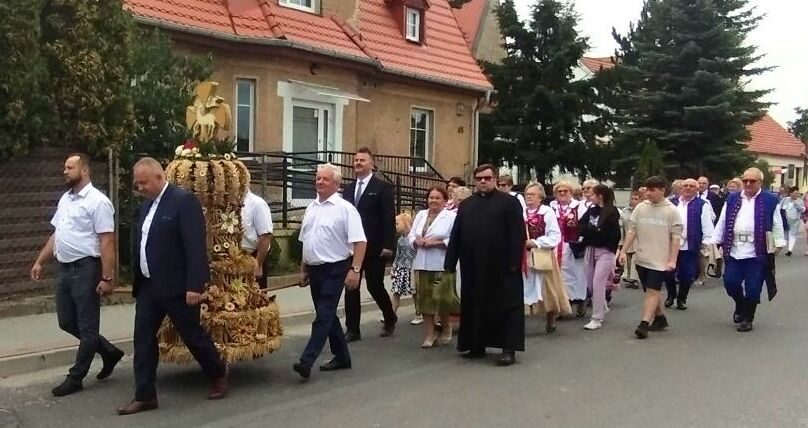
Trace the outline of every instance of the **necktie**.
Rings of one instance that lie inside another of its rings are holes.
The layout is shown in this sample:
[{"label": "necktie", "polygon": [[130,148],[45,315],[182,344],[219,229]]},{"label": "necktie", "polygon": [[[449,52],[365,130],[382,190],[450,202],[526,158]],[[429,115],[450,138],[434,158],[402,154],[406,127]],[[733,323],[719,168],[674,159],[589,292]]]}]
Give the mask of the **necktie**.
[{"label": "necktie", "polygon": [[363,181],[361,180],[357,180],[356,188],[356,192],[354,200],[354,205],[358,204],[360,197],[361,199]]}]

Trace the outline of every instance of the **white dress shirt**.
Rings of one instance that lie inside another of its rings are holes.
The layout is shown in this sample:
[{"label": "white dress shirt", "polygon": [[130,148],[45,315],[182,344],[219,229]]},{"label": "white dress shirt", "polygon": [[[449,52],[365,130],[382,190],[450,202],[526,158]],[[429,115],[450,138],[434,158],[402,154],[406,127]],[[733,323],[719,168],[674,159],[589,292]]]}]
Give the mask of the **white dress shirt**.
[{"label": "white dress shirt", "polygon": [[166,182],[158,197],[154,200],[144,220],[141,228],[140,255],[140,267],[142,275],[146,278],[150,278],[150,273],[146,253],[146,247],[150,229],[153,221],[153,219],[161,199],[168,186],[168,182]]},{"label": "white dress shirt", "polygon": [[[709,245],[714,232],[713,217],[713,212],[709,202],[705,202],[702,207],[702,211],[700,216],[702,232],[702,244]],[[684,201],[680,196],[679,202],[676,206],[682,220],[683,226],[682,234],[680,242],[680,250],[685,251],[689,250],[687,235],[688,209],[689,203],[693,201]],[[693,249],[697,251],[701,249]]]},{"label": "white dress shirt", "polygon": [[413,263],[413,270],[419,270],[443,272],[446,252],[446,248],[442,247],[414,247],[414,240],[419,237],[437,239],[443,241],[444,245],[448,246],[449,240],[456,216],[455,212],[447,210],[443,210],[438,214],[424,233],[424,228],[428,218],[428,208],[418,212],[413,222],[413,225],[408,236],[409,245],[417,251]]},{"label": "white dress shirt", "polygon": [[242,248],[249,252],[256,251],[260,235],[273,234],[273,225],[270,207],[264,199],[248,190],[245,195],[244,205],[241,211],[242,226],[244,230],[241,243]]},{"label": "white dress shirt", "polygon": [[338,262],[345,260],[353,255],[353,243],[367,241],[364,233],[360,215],[354,206],[335,193],[324,201],[320,201],[319,195],[307,208],[301,226],[299,237],[299,241],[303,243],[302,258],[303,263],[307,265],[319,265]]},{"label": "white dress shirt", "polygon": [[[753,258],[757,257],[754,241],[754,233],[755,215],[754,210],[755,200],[760,194],[762,190],[753,196],[749,198],[743,190],[740,195],[741,201],[741,206],[736,218],[733,233],[737,234],[745,234],[748,238],[746,242],[740,242],[738,238],[733,239],[733,245],[730,251],[730,256],[737,260]],[[779,205],[776,205],[773,215],[773,228],[772,232],[776,248],[780,248],[786,245],[783,228],[782,219],[779,210]],[[712,244],[722,244],[724,241],[724,232],[726,220],[726,216],[727,204],[725,204],[715,228],[712,240]]]},{"label": "white dress shirt", "polygon": [[62,195],[58,203],[56,212],[51,221],[51,225],[55,227],[54,236],[54,256],[60,263],[70,263],[86,257],[100,257],[100,242],[98,234],[114,232],[115,228],[114,217],[114,208],[110,200],[90,183],[87,183],[79,192],[75,193],[71,190]]}]

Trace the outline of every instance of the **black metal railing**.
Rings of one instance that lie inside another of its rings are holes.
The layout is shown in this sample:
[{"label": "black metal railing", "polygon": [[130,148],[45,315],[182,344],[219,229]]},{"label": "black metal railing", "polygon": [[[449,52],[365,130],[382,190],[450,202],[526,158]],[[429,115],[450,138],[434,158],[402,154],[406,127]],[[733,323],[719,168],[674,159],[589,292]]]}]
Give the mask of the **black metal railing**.
[{"label": "black metal railing", "polygon": [[[314,184],[317,165],[330,163],[340,168],[343,178],[343,186],[355,180],[355,175],[352,165],[354,154],[345,152],[308,152],[302,153],[268,152],[258,153],[240,152],[236,153],[250,171],[252,184],[259,187],[261,196],[269,202],[273,215],[273,220],[284,227],[299,223],[308,202],[316,197]],[[393,184],[395,189],[395,205],[397,212],[421,209],[425,204],[428,191],[432,186],[445,186],[445,180],[426,160],[406,157],[376,155],[376,173],[383,179]],[[410,165],[426,166],[425,173],[411,173]]]}]

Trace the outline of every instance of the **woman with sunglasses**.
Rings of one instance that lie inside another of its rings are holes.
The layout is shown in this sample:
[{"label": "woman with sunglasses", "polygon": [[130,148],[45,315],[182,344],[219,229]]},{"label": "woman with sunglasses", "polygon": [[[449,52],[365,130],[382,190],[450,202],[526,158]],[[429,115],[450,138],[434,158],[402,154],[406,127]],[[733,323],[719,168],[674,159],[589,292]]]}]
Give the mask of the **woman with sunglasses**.
[{"label": "woman with sunglasses", "polygon": [[587,209],[584,203],[573,198],[573,192],[575,188],[572,184],[566,181],[560,181],[554,187],[555,200],[549,204],[556,214],[562,237],[562,241],[558,248],[557,253],[562,275],[570,301],[576,308],[576,316],[581,317],[586,316],[587,283],[584,268],[584,247],[580,242],[579,221]]}]

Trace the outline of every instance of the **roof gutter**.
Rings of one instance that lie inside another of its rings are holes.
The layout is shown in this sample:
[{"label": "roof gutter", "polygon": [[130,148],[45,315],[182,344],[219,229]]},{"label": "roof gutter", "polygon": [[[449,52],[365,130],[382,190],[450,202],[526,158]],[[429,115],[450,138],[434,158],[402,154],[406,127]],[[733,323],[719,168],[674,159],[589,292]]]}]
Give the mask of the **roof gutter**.
[{"label": "roof gutter", "polygon": [[132,13],[138,23],[175,31],[208,37],[231,42],[244,43],[249,43],[266,46],[285,47],[356,62],[376,67],[380,71],[403,77],[411,78],[437,84],[483,93],[489,95],[493,88],[456,82],[446,79],[398,70],[384,67],[378,60],[362,56],[352,55],[315,47],[307,44],[285,39],[249,37],[215,31],[192,26],[184,25],[146,17]]}]

